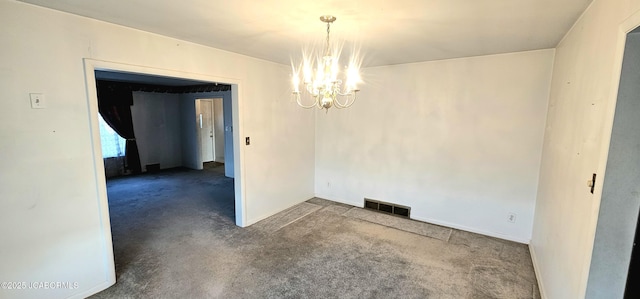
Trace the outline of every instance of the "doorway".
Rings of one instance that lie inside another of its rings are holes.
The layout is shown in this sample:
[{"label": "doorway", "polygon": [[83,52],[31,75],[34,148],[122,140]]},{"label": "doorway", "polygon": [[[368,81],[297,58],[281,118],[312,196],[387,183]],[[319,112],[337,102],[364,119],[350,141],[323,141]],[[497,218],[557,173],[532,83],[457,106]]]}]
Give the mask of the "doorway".
[{"label": "doorway", "polygon": [[101,255],[106,266],[106,276],[108,285],[115,283],[116,277],[107,190],[104,166],[102,158],[98,117],[98,105],[95,72],[97,70],[152,75],[173,78],[182,78],[207,82],[222,82],[231,86],[231,91],[227,100],[229,104],[229,119],[232,123],[228,130],[232,138],[226,142],[227,147],[233,145],[232,156],[225,155],[225,159],[234,163],[225,163],[225,169],[230,166],[234,175],[232,192],[234,200],[235,222],[237,226],[244,227],[246,222],[246,212],[244,197],[245,192],[244,188],[243,155],[244,149],[240,147],[240,138],[243,132],[239,101],[240,80],[232,79],[227,76],[220,76],[196,74],[157,68],[97,60],[89,58],[83,59],[84,66],[85,82],[87,90],[88,114],[90,125],[90,134],[93,156],[93,176],[97,186],[96,191],[99,210],[99,220],[102,237],[98,240],[101,244]]},{"label": "doorway", "polygon": [[[91,135],[94,160],[93,166],[95,179],[98,185],[97,189],[103,233],[105,237],[105,253],[106,261],[112,260],[111,251],[110,229],[106,188],[106,181],[104,177],[104,166],[101,155],[99,126],[98,121],[98,107],[97,92],[95,84],[95,70],[147,75],[169,78],[178,78],[213,83],[219,82],[230,85],[231,89],[228,98],[224,98],[228,108],[224,110],[230,116],[224,118],[230,122],[225,124],[225,136],[229,136],[225,143],[225,172],[231,172],[234,178],[236,226],[244,227],[246,222],[246,211],[244,199],[245,190],[244,181],[245,175],[243,171],[243,149],[240,145],[240,137],[243,131],[241,116],[239,109],[240,95],[240,80],[234,79],[227,76],[220,76],[189,73],[179,71],[105,61],[86,58],[84,59],[85,77],[91,129]],[[231,155],[226,154],[231,151]]]},{"label": "doorway", "polygon": [[205,163],[214,161],[215,151],[215,144],[216,142],[214,134],[214,114],[213,101],[209,99],[203,100],[196,100],[196,113],[199,117],[198,135],[200,142],[200,153],[202,162]]},{"label": "doorway", "polygon": [[201,158],[203,163],[212,162],[221,163],[225,164],[225,144],[224,105],[222,97],[212,99],[200,99],[196,100],[196,116],[199,122],[197,127],[198,133],[198,137],[200,141],[200,150]]},{"label": "doorway", "polygon": [[638,256],[634,240],[636,236],[640,202],[640,116],[640,86],[636,83],[640,81],[640,30],[635,29],[624,36],[624,51],[616,102],[613,117],[611,135],[606,162],[606,174],[602,183],[602,192],[586,293],[586,298],[638,298],[636,293],[638,282],[634,281],[638,272],[637,264]]}]

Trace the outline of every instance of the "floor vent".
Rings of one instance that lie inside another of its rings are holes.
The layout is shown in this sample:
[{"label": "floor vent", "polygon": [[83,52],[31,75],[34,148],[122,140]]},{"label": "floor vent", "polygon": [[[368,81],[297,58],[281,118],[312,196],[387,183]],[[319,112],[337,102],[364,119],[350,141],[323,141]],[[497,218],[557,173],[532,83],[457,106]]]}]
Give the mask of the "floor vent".
[{"label": "floor vent", "polygon": [[365,203],[364,208],[390,214],[406,218],[410,218],[410,207],[389,203],[374,200],[365,198]]}]

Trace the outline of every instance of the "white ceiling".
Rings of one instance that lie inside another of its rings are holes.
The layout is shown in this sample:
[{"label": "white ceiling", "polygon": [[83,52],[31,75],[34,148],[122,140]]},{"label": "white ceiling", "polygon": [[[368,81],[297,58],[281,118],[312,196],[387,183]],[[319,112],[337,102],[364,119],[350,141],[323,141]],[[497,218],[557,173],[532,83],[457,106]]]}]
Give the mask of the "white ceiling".
[{"label": "white ceiling", "polygon": [[343,55],[348,54],[354,45],[359,46],[364,57],[364,66],[376,66],[540,49],[554,48],[592,0],[340,0],[138,0],[21,0],[34,4],[147,31],[250,56],[289,65],[291,56],[297,60],[303,46],[322,45],[326,32],[325,24],[319,21],[319,16],[325,14],[336,15],[337,21],[331,26],[332,40],[346,40]]}]

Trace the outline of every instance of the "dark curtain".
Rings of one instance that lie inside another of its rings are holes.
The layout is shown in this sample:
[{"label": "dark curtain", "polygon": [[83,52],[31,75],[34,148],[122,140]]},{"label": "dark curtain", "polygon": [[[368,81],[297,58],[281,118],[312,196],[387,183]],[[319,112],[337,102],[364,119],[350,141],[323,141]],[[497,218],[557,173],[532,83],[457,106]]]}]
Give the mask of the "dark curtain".
[{"label": "dark curtain", "polygon": [[141,164],[133,127],[131,108],[133,104],[133,99],[131,87],[126,84],[122,84],[111,82],[106,83],[98,80],[97,85],[99,112],[107,124],[117,133],[126,140],[125,159],[125,167],[135,173],[141,173]]}]

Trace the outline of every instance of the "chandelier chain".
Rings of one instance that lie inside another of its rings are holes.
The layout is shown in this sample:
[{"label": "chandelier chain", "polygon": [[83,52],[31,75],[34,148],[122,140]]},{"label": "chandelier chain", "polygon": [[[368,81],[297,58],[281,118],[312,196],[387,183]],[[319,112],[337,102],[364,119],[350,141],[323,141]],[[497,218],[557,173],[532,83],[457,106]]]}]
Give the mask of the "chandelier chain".
[{"label": "chandelier chain", "polygon": [[330,48],[330,26],[331,22],[327,22],[327,36],[326,41],[327,47],[326,52],[326,56],[330,56],[331,55]]}]

